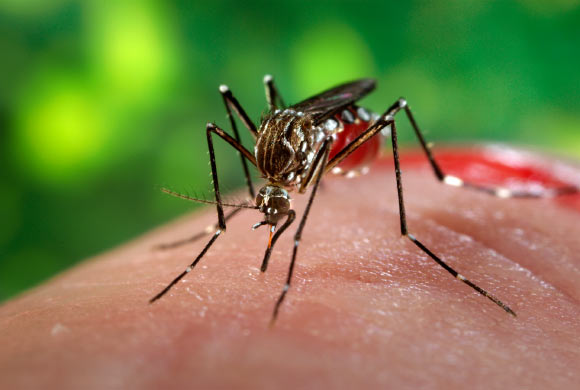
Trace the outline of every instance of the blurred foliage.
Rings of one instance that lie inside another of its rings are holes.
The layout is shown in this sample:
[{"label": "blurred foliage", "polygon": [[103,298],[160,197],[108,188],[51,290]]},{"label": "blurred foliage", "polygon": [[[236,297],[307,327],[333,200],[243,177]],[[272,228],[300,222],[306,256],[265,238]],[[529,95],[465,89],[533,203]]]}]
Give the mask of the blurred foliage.
[{"label": "blurred foliage", "polygon": [[[119,0],[3,0],[0,4],[0,100],[1,150],[0,301],[91,255],[117,245],[191,209],[194,205],[165,196],[158,189],[163,185],[179,190],[211,195],[204,126],[208,120],[227,127],[224,109],[217,88],[220,83],[227,83],[255,121],[266,109],[261,82],[264,73],[273,74],[287,102],[294,102],[340,82],[363,76],[378,78],[380,87],[364,103],[379,112],[401,95],[407,98],[432,141],[498,141],[538,147],[580,158],[580,9],[578,0],[481,2],[458,0],[444,2],[398,1],[321,1],[215,2]],[[243,183],[238,159],[223,142],[217,142],[219,169],[226,192]],[[414,141],[402,120],[402,138],[409,146]],[[246,145],[252,140],[245,134]]]}]

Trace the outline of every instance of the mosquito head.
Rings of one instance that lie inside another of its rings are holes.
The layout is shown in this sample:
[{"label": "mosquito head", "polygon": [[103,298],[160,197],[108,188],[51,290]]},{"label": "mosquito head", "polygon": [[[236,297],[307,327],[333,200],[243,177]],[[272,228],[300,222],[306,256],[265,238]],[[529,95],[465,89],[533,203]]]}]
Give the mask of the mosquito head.
[{"label": "mosquito head", "polygon": [[281,218],[287,215],[290,209],[290,197],[287,191],[281,187],[268,184],[261,188],[256,197],[256,206],[258,206],[260,211],[265,214],[265,222],[271,225],[275,225]]}]

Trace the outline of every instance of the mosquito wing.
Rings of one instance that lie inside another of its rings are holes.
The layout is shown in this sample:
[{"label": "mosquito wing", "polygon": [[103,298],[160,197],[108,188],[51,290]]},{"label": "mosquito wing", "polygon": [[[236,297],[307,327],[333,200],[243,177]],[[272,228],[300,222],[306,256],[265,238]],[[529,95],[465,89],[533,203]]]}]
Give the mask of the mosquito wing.
[{"label": "mosquito wing", "polygon": [[371,79],[361,79],[340,85],[320,93],[290,107],[293,110],[302,112],[313,117],[315,123],[319,123],[331,116],[341,109],[353,103],[369,93],[376,87],[376,81]]}]

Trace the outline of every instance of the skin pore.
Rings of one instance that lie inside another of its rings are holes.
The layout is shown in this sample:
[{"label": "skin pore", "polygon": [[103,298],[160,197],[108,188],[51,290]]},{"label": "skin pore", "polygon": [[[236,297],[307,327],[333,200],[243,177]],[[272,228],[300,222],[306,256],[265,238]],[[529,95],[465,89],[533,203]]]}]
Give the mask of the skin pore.
[{"label": "skin pore", "polygon": [[[250,209],[237,215],[197,267],[160,300],[150,305],[146,302],[186,267],[211,237],[162,252],[151,247],[190,236],[216,221],[214,207],[209,207],[90,260],[0,306],[0,388],[102,389],[107,388],[155,389],[164,388],[486,388],[575,388],[580,382],[580,239],[580,204],[577,194],[554,199],[501,199],[463,188],[455,188],[438,183],[423,158],[420,164],[402,161],[405,201],[410,232],[456,270],[509,305],[518,314],[515,318],[447,273],[400,234],[397,199],[391,157],[384,158],[365,176],[350,180],[329,177],[317,194],[302,238],[292,285],[273,328],[268,327],[274,304],[284,283],[298,221],[277,241],[266,274],[259,269],[268,239],[267,229],[250,230],[263,215]],[[530,158],[550,174],[563,171],[578,184],[580,169],[535,156]],[[308,197],[293,193],[293,205],[299,220]],[[486,164],[472,164],[471,171],[450,172],[462,177],[479,174]],[[480,156],[485,152],[460,150],[462,154]],[[505,149],[497,153],[505,157],[517,152]]]}]

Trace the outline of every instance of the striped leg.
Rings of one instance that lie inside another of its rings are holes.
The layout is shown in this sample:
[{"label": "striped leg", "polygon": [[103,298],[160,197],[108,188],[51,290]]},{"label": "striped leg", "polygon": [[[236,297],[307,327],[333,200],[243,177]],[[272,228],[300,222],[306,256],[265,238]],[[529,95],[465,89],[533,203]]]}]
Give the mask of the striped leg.
[{"label": "striped leg", "polygon": [[315,182],[306,207],[298,228],[294,236],[294,247],[285,285],[275,305],[270,324],[272,327],[277,318],[280,307],[290,287],[298,249],[302,233],[308,217],[310,209],[321,181],[321,177],[323,176],[332,144],[332,138],[327,138],[319,150],[311,168],[314,172],[318,172]]},{"label": "striped leg", "polygon": [[407,102],[404,98],[400,98],[385,112],[384,116],[390,115],[394,117],[400,110],[404,110],[407,117],[412,126],[418,140],[429,161],[435,175],[439,181],[445,184],[458,187],[465,187],[480,191],[502,198],[518,197],[519,198],[533,198],[550,197],[577,192],[578,188],[572,186],[568,186],[554,189],[546,189],[540,192],[520,191],[513,191],[507,188],[502,187],[484,186],[473,183],[467,182],[455,176],[445,174],[434,157],[430,145],[425,139],[417,123]]},{"label": "striped leg", "polygon": [[[233,107],[235,112],[254,137],[256,136],[256,127],[250,119],[243,108],[226,85],[221,85],[219,89],[222,96],[227,113],[234,135],[235,143],[228,141],[238,152],[242,146],[239,132],[230,107]],[[159,249],[164,250],[173,248],[197,241],[206,235],[215,232],[219,227],[217,223],[197,233],[190,237],[169,243],[156,245],[155,249]],[[247,163],[247,156],[240,152],[241,162],[245,177],[247,188],[248,186],[249,195],[252,200],[255,198],[255,192]],[[228,212],[225,216],[226,221],[238,214],[243,209],[239,208]]]},{"label": "striped leg", "polygon": [[266,96],[270,111],[273,111],[279,108],[286,108],[282,98],[275,85],[273,79],[272,75],[265,75],[263,81],[264,81]]},{"label": "striped leg", "polygon": [[[325,168],[325,172],[329,172],[334,167],[366,141],[386,127],[390,126],[391,130],[391,136],[398,198],[401,234],[410,239],[413,243],[433,260],[453,276],[486,297],[499,306],[508,313],[515,316],[516,314],[504,303],[460,274],[441,259],[420,242],[415,236],[409,233],[406,218],[406,214],[403,196],[402,180],[398,152],[397,134],[395,121],[393,115],[402,108],[407,107],[405,102],[400,100],[387,110],[385,114],[374,123],[363,133],[348,145],[333,158]],[[424,149],[428,156],[435,173],[440,180],[444,182],[446,177],[450,177],[443,174],[439,167],[433,158],[430,149],[415,124],[414,126],[417,134]],[[414,123],[414,119],[408,110],[411,122]]]},{"label": "striped leg", "polygon": [[222,130],[209,122],[206,127],[206,133],[213,180],[218,221],[217,225],[217,229],[209,241],[201,252],[190,265],[161,291],[150,300],[150,304],[159,299],[164,295],[187,274],[192,271],[217,239],[226,229],[226,218],[224,214],[223,207],[221,200],[215,155],[212,138],[212,134],[216,134],[227,142],[240,152],[243,156],[247,158],[255,165],[255,160],[252,154],[234,139]]}]

